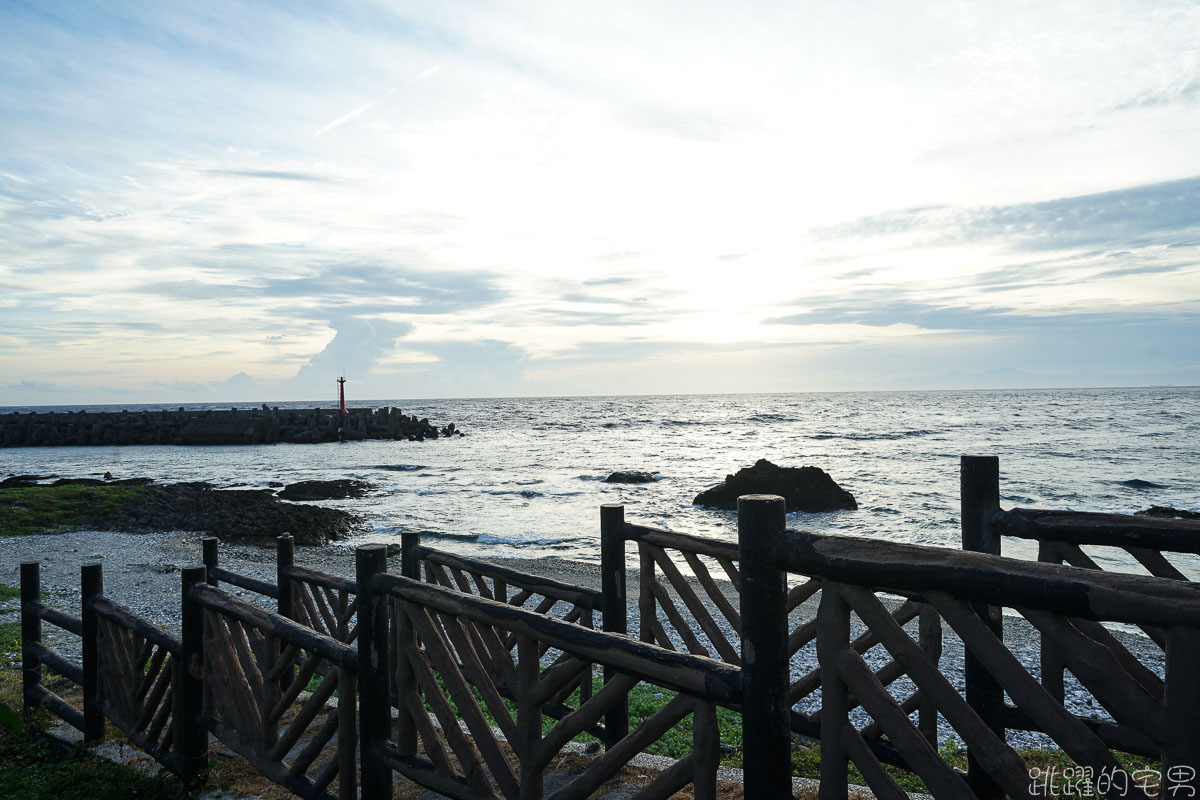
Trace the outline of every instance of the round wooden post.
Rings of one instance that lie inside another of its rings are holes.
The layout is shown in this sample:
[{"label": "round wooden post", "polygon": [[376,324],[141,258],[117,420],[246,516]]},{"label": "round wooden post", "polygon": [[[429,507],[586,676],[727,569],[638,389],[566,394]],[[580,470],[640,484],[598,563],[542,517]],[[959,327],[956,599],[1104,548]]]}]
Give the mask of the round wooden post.
[{"label": "round wooden post", "polygon": [[387,553],[384,544],[359,546],[356,550],[356,577],[358,596],[359,734],[361,752],[360,775],[361,796],[366,800],[391,797],[392,793],[392,779],[391,768],[375,756],[375,749],[391,739],[388,650],[388,596],[374,592],[371,581],[376,575],[387,572]]},{"label": "round wooden post", "polygon": [[29,645],[42,643],[42,619],[33,609],[32,604],[40,602],[40,562],[29,562],[20,564],[22,663],[23,707],[26,711],[36,708],[40,703],[40,691],[42,679],[41,659],[32,652]]},{"label": "round wooden post", "polygon": [[203,563],[206,569],[206,580],[209,586],[218,587],[219,583],[216,577],[212,574],[212,569],[219,567],[219,539],[216,537],[206,537],[202,539],[202,555]]},{"label": "round wooden post", "polygon": [[401,575],[416,580],[420,580],[420,536],[418,532],[406,531],[401,533]]},{"label": "round wooden post", "polygon": [[1196,724],[1200,715],[1200,686],[1195,679],[1200,667],[1200,628],[1187,626],[1172,626],[1167,632],[1165,691],[1164,695],[1165,719],[1162,784],[1160,797],[1195,797],[1200,785],[1200,727]]},{"label": "round wooden post", "polygon": [[[1000,538],[991,522],[999,510],[999,477],[998,456],[961,456],[960,499],[962,550],[1000,556],[1001,550]],[[1002,741],[1006,737],[1003,720],[1004,692],[999,683],[967,646],[964,657],[965,697],[969,705]],[[967,783],[980,800],[999,800],[1004,794],[998,784],[989,777],[968,749]],[[972,601],[971,607],[998,638],[1003,639],[1002,613],[1000,607]]]},{"label": "round wooden post", "polygon": [[[396,746],[401,755],[408,756],[416,755],[419,744],[415,721],[407,708],[407,699],[417,691],[417,685],[405,649],[414,646],[415,635],[408,617],[398,606],[401,601],[391,598],[390,603],[394,611],[394,635],[396,639],[388,651],[395,657],[395,665],[392,671],[395,681],[395,699],[398,710],[396,722]],[[401,532],[401,576],[420,581],[420,537],[418,532]]]},{"label": "round wooden post", "polygon": [[[602,613],[602,627],[604,631],[626,635],[628,623],[624,526],[624,506],[619,504],[603,504],[601,508],[601,559],[603,608]],[[628,735],[628,696],[609,709],[605,717],[605,748],[611,748]],[[616,673],[606,666],[603,675],[605,685],[614,678]]]},{"label": "round wooden post", "polygon": [[[276,557],[277,561],[277,613],[285,618],[294,620],[293,609],[293,594],[290,576],[290,570],[294,562],[294,540],[290,533],[285,533],[277,537]],[[295,673],[293,667],[288,667],[282,671],[279,683],[280,691],[286,692],[293,680]]]},{"label": "round wooden post", "polygon": [[756,798],[786,798],[791,796],[790,705],[788,701],[788,640],[786,594],[786,572],[775,563],[775,541],[784,534],[787,509],[783,497],[771,495],[747,495],[738,498],[738,534],[741,572],[740,609],[742,622],[741,645],[744,698],[743,705],[743,758],[745,795]]},{"label": "round wooden post", "polygon": [[185,568],[182,572],[181,647],[181,658],[173,660],[173,707],[174,755],[180,770],[180,777],[186,782],[192,781],[207,768],[208,733],[198,720],[203,713],[203,609],[193,597],[193,590],[207,581],[206,569],[202,566]]},{"label": "round wooden post", "polygon": [[290,579],[290,570],[294,563],[294,540],[289,532],[277,537],[277,611],[283,617],[294,620],[293,611],[293,594]]},{"label": "round wooden post", "polygon": [[94,608],[94,601],[103,596],[103,583],[102,566],[98,564],[81,565],[82,673],[84,736],[86,742],[96,742],[103,739],[105,722],[101,702],[98,659],[99,651],[98,616]]}]

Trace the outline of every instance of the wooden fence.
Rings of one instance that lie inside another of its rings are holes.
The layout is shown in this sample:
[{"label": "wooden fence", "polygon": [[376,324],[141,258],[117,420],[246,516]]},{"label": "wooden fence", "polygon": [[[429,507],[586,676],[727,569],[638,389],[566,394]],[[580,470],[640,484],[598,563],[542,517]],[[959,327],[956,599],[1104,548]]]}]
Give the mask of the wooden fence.
[{"label": "wooden fence", "polygon": [[[717,705],[742,712],[746,798],[789,797],[792,734],[822,740],[822,800],[845,796],[847,763],[854,762],[878,797],[903,796],[881,765],[897,764],[919,775],[936,797],[1027,797],[1039,792],[1005,730],[1040,730],[1080,764],[1109,777],[1110,795],[1138,796],[1138,783],[1113,760],[1112,748],[1162,759],[1165,791],[1194,789],[1200,758],[1200,690],[1200,586],[1173,576],[1136,576],[1054,563],[1017,561],[999,556],[999,536],[1034,532],[1049,542],[1083,547],[1077,520],[1051,530],[1044,515],[1002,511],[986,463],[963,458],[963,534],[968,552],[786,531],[781,498],[742,497],[737,545],[626,523],[620,505],[601,508],[601,593],[438,551],[404,536],[400,575],[389,574],[383,546],[360,547],[353,581],[297,566],[289,536],[279,539],[275,584],[221,568],[215,539],[204,542],[204,567],[184,570],[182,635],[165,633],[104,597],[98,565],[82,569],[82,616],[71,616],[41,603],[38,564],[22,564],[22,627],[25,706],[47,708],[97,741],[107,721],[185,779],[204,769],[210,735],[248,759],[261,773],[307,798],[389,797],[395,772],[454,798],[540,798],[545,768],[570,739],[586,731],[603,740],[606,750],[553,796],[584,798],[681,719],[692,717],[694,752],[636,795],[664,798],[689,783],[696,798],[715,797],[718,757]],[[1120,518],[1126,538],[1092,525],[1089,537],[1142,551],[1141,563],[1159,564],[1147,551],[1193,553],[1187,527]],[[1042,633],[1042,660],[1056,669],[1038,676],[1024,666],[1001,636],[1005,607]],[[1140,625],[1165,649],[1165,678],[1140,662],[1105,625]],[[642,681],[678,696],[634,731],[628,730],[628,691]],[[1080,718],[1063,703],[1062,669],[1070,672],[1112,719]],[[629,639],[625,563],[628,542],[638,547],[639,640]],[[969,770],[960,773],[943,761],[937,748],[939,719],[969,746]],[[44,622],[82,637],[82,661],[75,664],[41,643]],[[944,677],[943,630],[965,643],[965,693]],[[83,687],[80,709],[42,685],[43,665]],[[230,595],[222,583],[251,592],[272,611]],[[603,689],[592,692],[593,665],[603,668]]]}]

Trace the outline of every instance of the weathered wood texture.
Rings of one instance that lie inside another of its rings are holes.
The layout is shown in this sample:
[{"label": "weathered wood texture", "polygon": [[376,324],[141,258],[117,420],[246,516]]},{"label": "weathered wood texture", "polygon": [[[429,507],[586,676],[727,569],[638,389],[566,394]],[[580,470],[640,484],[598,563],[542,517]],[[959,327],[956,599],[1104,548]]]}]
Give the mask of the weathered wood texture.
[{"label": "weathered wood texture", "polygon": [[[1000,554],[1004,535],[1030,539],[1038,542],[1038,562],[1101,571],[1101,562],[1118,551],[1137,563],[1153,576],[1184,582],[1196,576],[1194,555],[1200,552],[1200,521],[1036,509],[1000,509],[998,459],[963,456],[963,470],[979,473],[974,492],[988,498],[984,512],[978,515],[979,535],[973,540],[969,534],[972,522],[964,512],[964,549]],[[1075,676],[1084,691],[1116,718],[1116,724],[1099,719],[1084,720],[1109,746],[1152,757],[1159,755],[1159,747],[1137,725],[1123,724],[1123,716],[1110,708],[1125,692],[1111,692],[1097,677],[1092,663],[1103,664],[1105,673],[1129,682],[1132,691],[1146,691],[1153,702],[1162,701],[1164,682],[1099,621],[1077,618],[1055,621],[1044,618],[1038,626],[1042,631],[1040,661],[1042,686],[1061,704],[1064,700],[1068,672]],[[1137,624],[1150,639],[1165,651],[1168,636],[1160,624],[1144,621]],[[1026,729],[1037,728],[1008,708],[1003,715]],[[1062,639],[1074,643],[1064,651]],[[985,539],[991,547],[980,546]],[[964,499],[968,487],[964,481]]]},{"label": "weathered wood texture", "polygon": [[[719,746],[715,717],[715,703],[738,699],[738,670],[717,661],[666,650],[616,634],[594,630],[505,603],[400,576],[378,575],[371,580],[370,591],[390,595],[403,623],[395,625],[396,651],[413,686],[404,692],[405,707],[419,736],[419,753],[406,753],[389,744],[385,759],[396,771],[425,786],[455,798],[541,797],[541,775],[566,743],[582,731],[592,729],[639,680],[681,693],[633,732],[615,741],[582,772],[553,794],[556,799],[586,798],[638,753],[690,714],[693,718],[697,750],[635,795],[640,798],[665,797],[692,782],[696,798],[714,798]],[[547,702],[592,681],[594,662],[611,669],[612,677],[600,690],[585,697],[575,694],[578,706],[560,718],[545,714]],[[543,734],[543,718],[554,720]],[[489,726],[487,717],[496,720],[498,732]]]},{"label": "weathered wood texture", "polygon": [[[301,625],[248,604],[203,583],[191,588],[191,599],[200,607],[203,627],[202,668],[206,702],[201,716],[207,729],[231,749],[248,760],[256,770],[300,796],[333,800],[352,800],[357,797],[357,716],[356,712],[358,653],[354,649]],[[282,680],[300,656],[302,666],[289,681]],[[306,700],[297,700],[314,683]],[[335,691],[339,693],[336,705],[329,703]]]},{"label": "weathered wood texture", "polygon": [[[743,613],[734,604],[747,601],[741,593],[745,570],[740,568],[743,546],[641,525],[624,524],[620,534],[637,544],[640,561],[638,604],[641,621],[641,638],[666,648],[711,657],[742,667]],[[796,610],[812,599],[819,599],[821,580],[814,578],[791,585],[785,596],[786,654],[779,654],[784,661],[813,657],[817,631],[814,614],[801,614]],[[919,603],[909,602],[894,610],[898,622],[903,626],[924,612],[924,628],[919,637],[921,646],[936,658],[941,656],[941,638],[936,613]],[[822,682],[822,669],[817,665],[790,683],[787,706],[814,702]],[[859,730],[865,746],[885,763],[904,766],[908,763],[873,723]],[[820,707],[805,713],[791,707],[787,724],[794,733],[820,739]],[[779,520],[761,531],[758,523],[747,523],[751,547],[758,543],[769,548],[783,525]],[[904,670],[892,659],[875,669],[877,679],[888,687],[904,676]],[[755,618],[763,619],[776,612],[774,602],[759,592],[751,599]],[[923,735],[936,742],[936,710],[925,701]],[[879,643],[869,632],[851,643],[857,653],[865,653]],[[923,703],[916,692],[903,697],[902,705],[918,708]],[[724,632],[726,626],[742,637],[732,642]],[[786,573],[774,567],[778,580],[786,580]],[[684,575],[686,568],[699,589]],[[731,600],[723,583],[734,591]]]}]

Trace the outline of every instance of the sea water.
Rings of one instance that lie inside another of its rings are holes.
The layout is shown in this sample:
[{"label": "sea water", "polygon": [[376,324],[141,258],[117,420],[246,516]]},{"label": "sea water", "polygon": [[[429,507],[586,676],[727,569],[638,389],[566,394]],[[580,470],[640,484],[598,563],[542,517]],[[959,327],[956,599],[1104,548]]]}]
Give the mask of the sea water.
[{"label": "sea water", "polygon": [[[624,503],[627,520],[734,541],[736,514],[693,506],[695,494],[762,457],[782,466],[818,466],[857,498],[859,510],[789,515],[789,528],[957,548],[960,454],[999,456],[1003,505],[1128,513],[1157,504],[1200,511],[1200,388],[1168,388],[704,395],[365,401],[352,406],[394,406],[440,425],[454,422],[468,435],[421,442],[368,441],[313,445],[64,447],[0,449],[0,473],[137,477],[255,487],[313,479],[355,478],[376,487],[368,498],[327,502],[365,515],[369,530],[353,542],[398,540],[401,531],[419,531],[434,547],[487,557],[560,557],[597,563],[600,504]],[[650,484],[608,484],[603,479],[613,470],[648,470],[657,478]],[[1006,555],[1034,557],[1027,542],[1005,541]],[[162,409],[163,405],[88,406],[93,411]],[[257,407],[256,402],[189,405],[198,408]],[[313,402],[268,404],[312,409]],[[51,406],[1,410],[47,410]]]}]

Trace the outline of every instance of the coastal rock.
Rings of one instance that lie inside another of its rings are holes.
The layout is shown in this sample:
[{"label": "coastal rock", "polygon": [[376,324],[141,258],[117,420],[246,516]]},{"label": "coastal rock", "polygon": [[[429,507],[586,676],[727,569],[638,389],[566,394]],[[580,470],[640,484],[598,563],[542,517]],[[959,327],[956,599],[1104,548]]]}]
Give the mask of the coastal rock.
[{"label": "coastal rock", "polygon": [[278,492],[278,497],[285,500],[301,501],[358,498],[366,495],[372,486],[364,481],[348,479],[337,479],[335,480],[317,480],[303,481],[291,484]]},{"label": "coastal rock", "polygon": [[242,541],[270,545],[280,535],[290,531],[298,545],[324,545],[331,541],[348,538],[362,523],[357,516],[343,510],[290,503],[277,499],[270,490],[222,490],[205,483],[183,483],[157,486],[146,486],[136,498],[106,513],[97,523],[97,527],[136,532],[177,530],[206,531],[230,541]]},{"label": "coastal rock", "polygon": [[37,485],[40,481],[54,478],[57,476],[51,475],[42,476],[29,474],[31,475],[11,475],[0,482],[0,489],[7,488],[22,488]]},{"label": "coastal rock", "polygon": [[1200,520],[1200,513],[1168,507],[1158,506],[1155,506],[1141,511],[1135,512],[1136,516],[1171,519]]},{"label": "coastal rock", "polygon": [[650,483],[654,481],[653,473],[642,471],[615,471],[605,478],[603,482],[610,483]]},{"label": "coastal rock", "polygon": [[727,475],[725,481],[702,492],[694,499],[693,504],[736,511],[738,497],[749,494],[770,494],[782,496],[785,500],[787,511],[819,512],[837,510],[854,510],[858,507],[855,498],[847,491],[843,489],[824,471],[814,466],[794,467],[781,467],[761,458],[752,467],[740,469],[736,474]]}]

